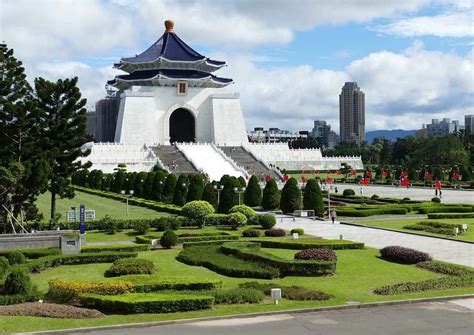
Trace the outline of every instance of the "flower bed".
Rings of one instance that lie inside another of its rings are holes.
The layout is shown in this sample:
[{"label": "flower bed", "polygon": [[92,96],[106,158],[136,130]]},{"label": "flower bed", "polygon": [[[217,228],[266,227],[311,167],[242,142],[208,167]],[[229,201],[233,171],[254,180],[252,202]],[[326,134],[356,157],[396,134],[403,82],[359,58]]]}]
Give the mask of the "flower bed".
[{"label": "flower bed", "polygon": [[462,224],[455,224],[445,223],[433,221],[423,221],[415,224],[403,226],[404,229],[434,233],[445,235],[455,235],[454,228],[458,228],[458,232],[459,234],[463,233]]},{"label": "flower bed", "polygon": [[252,240],[252,242],[260,243],[261,247],[266,248],[273,248],[288,249],[299,250],[315,248],[326,248],[335,250],[354,249],[364,249],[364,243],[355,242],[347,240],[334,240],[312,239],[286,240],[280,240],[260,239],[258,240]]},{"label": "flower bed", "polygon": [[295,259],[304,260],[314,260],[333,261],[337,261],[337,257],[335,252],[331,249],[323,248],[314,248],[312,249],[307,249],[297,252],[294,257]]},{"label": "flower bed", "polygon": [[380,249],[380,253],[381,257],[387,260],[393,261],[406,264],[415,264],[417,263],[431,260],[431,256],[427,253],[412,249],[399,246],[387,246],[387,247]]},{"label": "flower bed", "polygon": [[33,302],[34,303],[25,303],[16,305],[0,307],[0,316],[30,316],[37,317],[60,318],[70,318],[79,319],[105,317],[105,315],[97,310],[57,304]]}]

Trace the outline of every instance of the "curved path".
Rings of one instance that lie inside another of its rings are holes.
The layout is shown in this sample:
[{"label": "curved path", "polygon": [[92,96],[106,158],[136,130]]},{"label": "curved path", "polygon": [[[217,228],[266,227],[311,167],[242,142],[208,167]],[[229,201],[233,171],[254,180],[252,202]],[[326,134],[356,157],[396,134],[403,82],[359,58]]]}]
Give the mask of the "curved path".
[{"label": "curved path", "polygon": [[344,239],[361,242],[364,242],[367,246],[379,249],[391,245],[398,245],[419,250],[429,253],[435,259],[462,265],[474,266],[474,244],[452,241],[429,237],[413,235],[376,229],[352,226],[336,223],[334,225],[328,221],[316,221],[305,218],[295,218],[294,222],[292,217],[277,214],[277,227],[289,230],[293,228],[303,228],[306,233],[313,235],[320,236],[327,239],[339,239],[341,234]]}]

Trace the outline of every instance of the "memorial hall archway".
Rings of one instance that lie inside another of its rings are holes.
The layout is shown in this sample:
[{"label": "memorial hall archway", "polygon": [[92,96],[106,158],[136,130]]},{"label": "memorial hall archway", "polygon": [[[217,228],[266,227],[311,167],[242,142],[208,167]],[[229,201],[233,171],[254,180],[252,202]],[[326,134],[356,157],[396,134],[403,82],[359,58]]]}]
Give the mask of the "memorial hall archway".
[{"label": "memorial hall archway", "polygon": [[196,135],[195,134],[195,119],[193,114],[188,110],[184,108],[179,108],[173,111],[169,119],[169,126],[170,142],[195,142]]}]

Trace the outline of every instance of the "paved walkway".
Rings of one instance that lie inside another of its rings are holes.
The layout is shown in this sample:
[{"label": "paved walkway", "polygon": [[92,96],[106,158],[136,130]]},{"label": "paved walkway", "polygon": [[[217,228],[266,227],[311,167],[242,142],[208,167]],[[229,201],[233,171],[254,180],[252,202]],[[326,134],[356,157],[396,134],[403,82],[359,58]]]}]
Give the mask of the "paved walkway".
[{"label": "paved walkway", "polygon": [[344,239],[363,242],[368,246],[380,249],[386,246],[393,245],[398,245],[419,250],[431,254],[434,259],[469,266],[474,266],[474,244],[451,241],[434,238],[368,228],[337,224],[333,224],[328,221],[316,221],[304,218],[292,218],[282,215],[277,215],[277,227],[289,230],[293,228],[303,228],[306,233],[313,235],[320,236],[327,239],[339,239],[341,234]]}]

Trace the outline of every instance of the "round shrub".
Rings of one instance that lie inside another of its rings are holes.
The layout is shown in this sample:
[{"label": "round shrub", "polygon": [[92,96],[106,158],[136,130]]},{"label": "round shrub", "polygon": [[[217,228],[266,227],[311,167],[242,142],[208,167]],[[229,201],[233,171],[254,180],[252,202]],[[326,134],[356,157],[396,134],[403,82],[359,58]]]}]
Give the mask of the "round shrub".
[{"label": "round shrub", "polygon": [[388,246],[379,250],[382,258],[393,261],[406,264],[414,264],[425,261],[428,261],[432,259],[430,255],[427,253],[412,249],[399,246]]},{"label": "round shrub", "polygon": [[304,235],[304,229],[300,228],[293,228],[290,233],[292,234],[297,233],[298,233],[299,237],[300,236]]},{"label": "round shrub", "polygon": [[441,199],[437,197],[433,197],[431,200],[431,202],[436,203],[441,203]]},{"label": "round shrub", "polygon": [[412,200],[408,197],[404,197],[402,200],[402,202],[406,202]]},{"label": "round shrub", "polygon": [[137,233],[142,235],[147,233],[151,226],[149,221],[143,220],[136,220],[134,223],[134,231]]},{"label": "round shrub", "polygon": [[17,267],[13,269],[7,277],[4,284],[4,292],[8,294],[26,294],[32,292],[32,284],[29,276],[27,272],[23,269]]},{"label": "round shrub", "polygon": [[231,227],[231,229],[235,230],[240,226],[242,226],[246,224],[247,223],[247,219],[245,215],[237,212],[237,213],[229,213],[225,219],[225,223]]},{"label": "round shrub", "polygon": [[6,257],[0,256],[0,280],[3,277],[8,270],[10,266],[10,265]]},{"label": "round shrub", "polygon": [[259,237],[261,233],[257,230],[255,229],[247,229],[243,231],[242,234],[243,237]]},{"label": "round shrub", "polygon": [[355,191],[352,189],[346,189],[343,191],[343,195],[344,197],[353,196],[355,195]]},{"label": "round shrub", "polygon": [[10,265],[13,265],[26,263],[27,260],[23,253],[17,250],[10,252],[7,257]]},{"label": "round shrub", "polygon": [[304,260],[311,260],[332,261],[337,261],[337,257],[335,251],[331,249],[325,248],[314,248],[312,249],[307,249],[297,252],[294,257],[295,259]]},{"label": "round shrub", "polygon": [[261,225],[263,229],[271,229],[276,223],[276,217],[270,214],[263,214],[258,216],[259,220],[259,224]]},{"label": "round shrub", "polygon": [[373,194],[371,197],[372,200],[376,200],[381,198],[377,195],[377,194]]},{"label": "round shrub", "polygon": [[128,258],[120,259],[114,262],[112,266],[104,273],[105,277],[113,277],[125,275],[140,274],[152,274],[154,271],[154,265],[151,261],[144,259]]},{"label": "round shrub", "polygon": [[241,213],[245,215],[248,221],[249,220],[250,220],[257,216],[257,214],[251,207],[244,205],[235,205],[237,206],[233,206],[229,212],[230,213]]},{"label": "round shrub", "polygon": [[265,236],[272,237],[281,237],[286,235],[286,234],[285,230],[281,229],[269,229],[265,231]]},{"label": "round shrub", "polygon": [[176,245],[178,241],[178,239],[176,235],[173,230],[168,229],[168,230],[165,231],[160,240],[160,245],[164,248],[170,249],[171,247]]},{"label": "round shrub", "polygon": [[214,213],[214,208],[211,204],[206,201],[196,200],[198,201],[192,201],[186,204],[182,208],[182,215],[184,215],[193,226],[197,226],[201,227],[205,224],[205,220],[206,216]]}]

